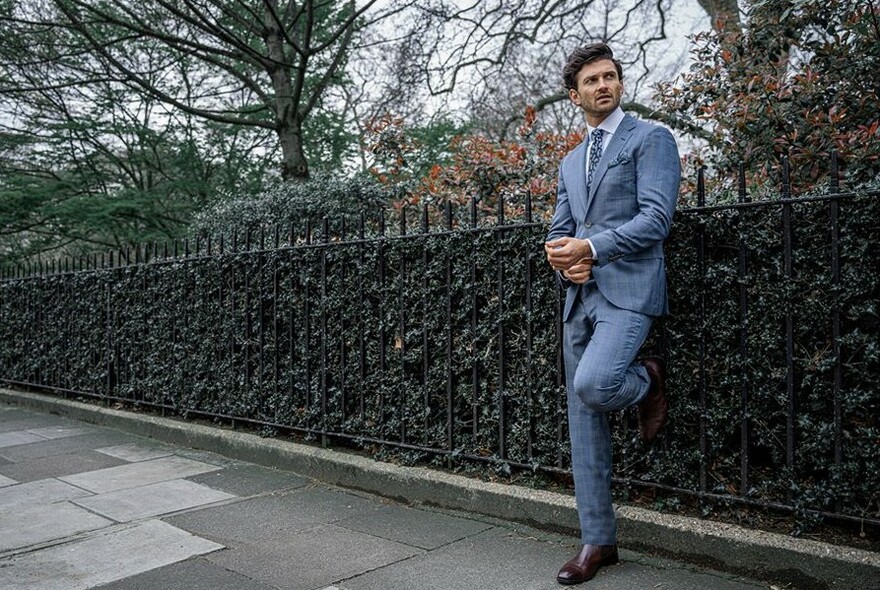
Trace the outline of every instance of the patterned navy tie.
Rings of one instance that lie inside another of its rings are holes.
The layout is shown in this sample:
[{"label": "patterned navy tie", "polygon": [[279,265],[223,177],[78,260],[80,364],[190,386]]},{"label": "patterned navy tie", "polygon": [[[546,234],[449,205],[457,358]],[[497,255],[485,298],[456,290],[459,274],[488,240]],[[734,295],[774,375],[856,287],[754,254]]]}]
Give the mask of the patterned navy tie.
[{"label": "patterned navy tie", "polygon": [[587,181],[586,185],[587,189],[587,195],[589,195],[594,171],[602,155],[603,147],[603,130],[597,128],[592,131],[590,135],[591,139],[589,159],[587,175]]}]

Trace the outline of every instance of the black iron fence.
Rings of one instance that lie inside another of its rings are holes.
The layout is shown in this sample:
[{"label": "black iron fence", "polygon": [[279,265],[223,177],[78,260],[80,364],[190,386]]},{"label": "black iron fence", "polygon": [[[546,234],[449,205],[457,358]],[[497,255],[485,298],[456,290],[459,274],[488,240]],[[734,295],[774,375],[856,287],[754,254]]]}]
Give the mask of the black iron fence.
[{"label": "black iron fence", "polygon": [[140,249],[30,269],[2,280],[3,345],[0,360],[6,382],[115,401],[125,401],[184,414],[222,418],[322,437],[392,445],[405,450],[564,467],[556,348],[556,290],[538,249],[545,227],[530,221],[507,226],[501,216],[488,225],[478,220],[475,206],[469,227],[453,229],[451,208],[444,228],[429,228],[424,216],[415,232],[408,230],[404,212],[393,229],[382,221],[361,219],[353,232],[326,219],[319,228],[304,227],[169,247]]},{"label": "black iron fence", "polygon": [[[6,270],[0,279],[0,379],[6,383],[258,426],[268,433],[292,431],[326,443],[335,438],[380,448],[392,447],[410,461],[441,457],[481,461],[502,472],[514,467],[565,473],[569,464],[559,321],[560,295],[542,255],[545,224],[533,221],[529,204],[523,221],[507,223],[502,202],[490,223],[479,219],[472,205],[469,224],[454,224],[451,208],[437,214],[444,221],[430,225],[427,207],[413,232],[403,212],[392,230],[382,219],[332,222],[156,247]],[[667,249],[672,314],[659,323],[648,346],[666,355],[669,364],[672,417],[661,441],[650,450],[640,449],[630,413],[615,417],[615,479],[618,493],[649,487],[700,498],[704,503],[745,503],[795,512],[804,520],[826,516],[880,525],[880,423],[880,344],[877,192],[843,193],[834,185],[830,194],[792,199],[785,181],[777,200],[748,203],[743,180],[737,203],[707,207],[701,174],[697,207],[680,209]]]}]

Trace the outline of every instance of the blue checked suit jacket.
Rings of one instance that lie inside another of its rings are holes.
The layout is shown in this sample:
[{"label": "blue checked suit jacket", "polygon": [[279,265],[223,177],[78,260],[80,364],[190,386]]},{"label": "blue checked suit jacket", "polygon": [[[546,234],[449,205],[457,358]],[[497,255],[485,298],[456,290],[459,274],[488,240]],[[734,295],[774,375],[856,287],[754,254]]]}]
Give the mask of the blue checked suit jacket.
[{"label": "blue checked suit jacket", "polygon": [[[668,235],[677,199],[681,175],[679,155],[674,138],[665,128],[626,115],[606,147],[594,173],[590,194],[586,194],[586,169],[587,139],[566,156],[560,166],[556,207],[547,240],[568,236],[590,239],[598,257],[592,268],[592,279],[608,301],[618,307],[658,317],[668,311],[663,242]],[[581,287],[565,281],[567,288],[563,319],[567,320]]]}]

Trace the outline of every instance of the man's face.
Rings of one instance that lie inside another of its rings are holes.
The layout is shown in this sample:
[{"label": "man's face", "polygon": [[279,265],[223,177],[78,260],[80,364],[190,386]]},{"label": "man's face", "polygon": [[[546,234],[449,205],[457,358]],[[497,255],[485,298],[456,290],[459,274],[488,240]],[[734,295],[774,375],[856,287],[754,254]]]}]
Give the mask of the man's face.
[{"label": "man's face", "polygon": [[576,76],[577,88],[569,90],[569,95],[572,102],[582,108],[587,116],[588,122],[593,126],[597,125],[616,109],[620,102],[623,89],[623,84],[618,75],[614,63],[610,60],[599,60],[583,66]]}]

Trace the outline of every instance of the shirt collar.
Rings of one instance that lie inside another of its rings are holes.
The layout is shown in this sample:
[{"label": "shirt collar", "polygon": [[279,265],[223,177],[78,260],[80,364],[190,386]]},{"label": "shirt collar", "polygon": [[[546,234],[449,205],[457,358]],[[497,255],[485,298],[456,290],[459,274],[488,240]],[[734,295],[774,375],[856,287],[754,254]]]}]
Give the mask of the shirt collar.
[{"label": "shirt collar", "polygon": [[[607,135],[613,135],[623,119],[625,115],[621,107],[619,106],[606,117],[598,126],[598,128],[603,130]],[[587,137],[592,132],[594,128],[587,125]]]}]

